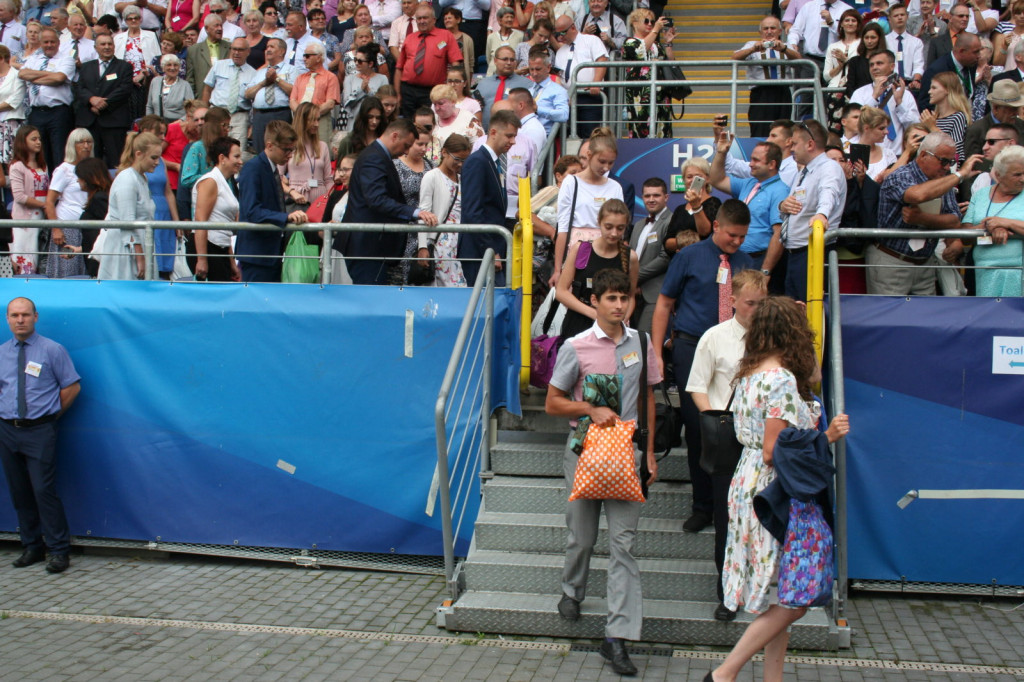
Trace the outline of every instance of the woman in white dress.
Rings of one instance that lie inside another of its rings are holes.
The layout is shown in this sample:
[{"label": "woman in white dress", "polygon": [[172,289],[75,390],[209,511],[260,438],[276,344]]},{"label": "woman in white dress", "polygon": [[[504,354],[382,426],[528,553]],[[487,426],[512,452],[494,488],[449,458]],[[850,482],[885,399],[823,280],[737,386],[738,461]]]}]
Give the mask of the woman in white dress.
[{"label": "woman in white dress", "polygon": [[[163,140],[151,133],[141,133],[130,138],[126,144],[126,154],[131,161],[130,165],[122,165],[110,189],[109,206],[106,220],[111,221],[153,221],[155,213],[155,204],[151,196],[146,173],[152,173],[159,163],[163,148]],[[111,228],[105,238],[98,276],[99,279],[143,279],[145,275],[145,260],[143,254],[144,229]]]},{"label": "woman in white dress", "polygon": [[[65,150],[65,161],[55,169],[47,193],[45,211],[47,219],[71,222],[79,220],[89,198],[87,192],[80,187],[75,170],[77,164],[92,156],[94,142],[91,133],[86,128],[76,128],[69,135]],[[64,228],[51,228],[49,254],[46,266],[46,275],[50,278],[60,278],[87,274],[81,251],[83,240],[82,230],[69,225]]]},{"label": "woman in white dress", "polygon": [[[211,144],[208,154],[211,161],[215,162],[215,166],[198,180],[192,189],[195,221],[200,222],[238,223],[239,203],[231,184],[243,166],[239,140],[228,137],[220,137]],[[196,256],[195,276],[197,280],[205,280],[218,282],[241,281],[241,274],[234,257],[231,244],[232,230],[203,230],[195,229],[194,233]]]},{"label": "woman in white dress", "polygon": [[451,134],[442,148],[440,166],[425,173],[421,181],[419,209],[433,213],[438,217],[439,223],[436,231],[420,232],[417,256],[425,262],[429,257],[429,246],[434,246],[435,286],[462,287],[468,286],[457,254],[459,233],[443,232],[443,225],[461,223],[461,199],[460,176],[462,165],[471,152],[471,144],[465,136],[458,134]]}]

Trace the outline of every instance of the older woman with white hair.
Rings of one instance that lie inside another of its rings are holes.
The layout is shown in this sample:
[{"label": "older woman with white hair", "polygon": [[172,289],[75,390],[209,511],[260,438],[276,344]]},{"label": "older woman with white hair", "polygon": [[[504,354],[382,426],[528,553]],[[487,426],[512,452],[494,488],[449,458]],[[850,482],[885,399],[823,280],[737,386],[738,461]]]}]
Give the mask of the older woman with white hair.
[{"label": "older woman with white hair", "polygon": [[[66,143],[64,162],[55,169],[45,200],[46,219],[70,222],[79,221],[88,199],[87,193],[80,187],[76,173],[77,164],[92,156],[94,140],[90,132],[84,128],[76,128],[70,134]],[[64,228],[52,228],[50,235],[49,257],[46,266],[46,275],[52,279],[87,274],[82,254],[82,230],[69,226]]]},{"label": "older woman with white hair", "polygon": [[149,65],[155,57],[160,56],[160,46],[155,32],[141,29],[142,13],[136,5],[128,5],[123,11],[123,18],[128,27],[114,36],[115,56],[126,61],[133,67],[133,86],[128,103],[131,119],[142,117],[146,104],[146,92],[144,88],[151,73]]},{"label": "older woman with white hair", "polygon": [[184,105],[186,101],[194,98],[194,94],[190,85],[181,76],[181,62],[178,56],[171,54],[164,54],[159,61],[164,74],[162,78],[154,78],[150,84],[146,108],[146,115],[156,114],[160,116],[169,124],[184,117]]},{"label": "older woman with white hair", "polygon": [[964,228],[977,228],[992,239],[990,244],[979,243],[974,249],[974,263],[980,268],[976,272],[976,295],[988,297],[1020,297],[1022,293],[1022,268],[1024,264],[1024,243],[1019,239],[1009,239],[1010,235],[1024,236],[1024,200],[1021,196],[1024,185],[1024,146],[1012,145],[1002,150],[995,158],[991,174],[995,184],[974,194],[962,222]]}]

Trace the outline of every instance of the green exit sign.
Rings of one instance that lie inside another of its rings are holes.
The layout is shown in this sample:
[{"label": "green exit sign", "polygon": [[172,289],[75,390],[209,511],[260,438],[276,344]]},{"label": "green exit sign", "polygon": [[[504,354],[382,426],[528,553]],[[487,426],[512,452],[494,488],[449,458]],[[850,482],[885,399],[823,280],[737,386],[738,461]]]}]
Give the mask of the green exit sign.
[{"label": "green exit sign", "polygon": [[682,174],[675,174],[670,176],[671,178],[671,192],[685,192],[686,190],[685,183]]}]

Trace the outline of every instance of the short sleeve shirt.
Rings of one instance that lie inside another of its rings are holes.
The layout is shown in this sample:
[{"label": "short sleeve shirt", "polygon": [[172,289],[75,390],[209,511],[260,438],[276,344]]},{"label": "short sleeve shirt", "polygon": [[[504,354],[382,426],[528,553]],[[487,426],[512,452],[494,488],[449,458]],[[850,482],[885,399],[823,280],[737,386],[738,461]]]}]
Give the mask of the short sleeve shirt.
[{"label": "short sleeve shirt", "polygon": [[17,419],[17,397],[18,375],[25,372],[25,395],[27,406],[26,419],[38,419],[60,411],[60,390],[78,382],[80,378],[66,350],[59,344],[38,334],[34,334],[25,341],[25,366],[18,367],[19,349],[15,338],[0,345],[0,419]]}]

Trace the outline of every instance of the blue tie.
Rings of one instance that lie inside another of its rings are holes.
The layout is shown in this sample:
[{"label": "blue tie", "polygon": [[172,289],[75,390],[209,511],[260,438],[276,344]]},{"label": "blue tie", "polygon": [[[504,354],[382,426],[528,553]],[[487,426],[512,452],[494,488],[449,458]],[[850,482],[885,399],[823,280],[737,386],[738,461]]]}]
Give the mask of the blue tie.
[{"label": "blue tie", "polygon": [[901,79],[905,77],[904,71],[903,50],[903,36],[899,35],[897,38],[897,60],[898,72]]},{"label": "blue tie", "polygon": [[18,348],[17,400],[17,409],[18,419],[27,419],[26,381],[25,377],[26,359],[25,341],[18,341]]},{"label": "blue tie", "polygon": [[[770,78],[774,80],[778,78],[778,67],[774,65],[769,67],[769,72]],[[769,59],[776,59],[777,57],[774,50],[770,49],[768,53]]]}]

